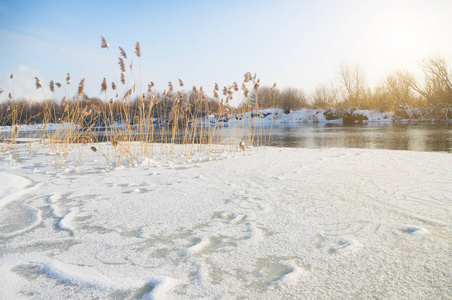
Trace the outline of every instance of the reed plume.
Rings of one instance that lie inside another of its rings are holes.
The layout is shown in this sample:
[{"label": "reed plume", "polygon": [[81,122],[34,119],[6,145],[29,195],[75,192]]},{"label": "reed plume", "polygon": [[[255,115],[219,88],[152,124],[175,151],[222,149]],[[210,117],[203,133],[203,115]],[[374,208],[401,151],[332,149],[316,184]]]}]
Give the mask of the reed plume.
[{"label": "reed plume", "polygon": [[66,79],[67,85],[70,85],[71,81],[71,78],[70,73],[67,73],[67,75]]},{"label": "reed plume", "polygon": [[54,82],[52,79],[49,84],[50,91],[53,93],[55,92],[54,83]]},{"label": "reed plume", "polygon": [[140,44],[138,41],[136,44],[135,50],[135,54],[136,52],[137,57],[141,57]]},{"label": "reed plume", "polygon": [[35,83],[36,89],[42,88],[42,85],[38,77],[33,78],[35,79]]},{"label": "reed plume", "polygon": [[10,76],[10,79],[13,79],[14,77],[12,73]]},{"label": "reed plume", "polygon": [[244,74],[245,80],[244,78],[244,83],[246,83],[252,80],[252,76],[250,72],[248,72]]},{"label": "reed plume", "polygon": [[79,96],[84,95],[85,83],[85,78],[84,78],[80,81],[78,89],[78,94]]},{"label": "reed plume", "polygon": [[101,36],[101,40],[102,40],[101,44],[101,48],[107,48],[108,50],[109,46],[106,40],[103,36]]},{"label": "reed plume", "polygon": [[245,87],[244,91],[244,95],[247,99],[249,95],[249,90]]},{"label": "reed plume", "polygon": [[112,90],[116,90],[116,85],[113,81],[111,84]]},{"label": "reed plume", "polygon": [[108,91],[107,90],[107,84],[106,79],[104,76],[103,81],[101,85],[101,93],[104,92]]},{"label": "reed plume", "polygon": [[124,50],[120,47],[119,46],[120,51],[120,55],[125,59],[127,59],[127,56]]},{"label": "reed plume", "polygon": [[126,93],[123,98],[124,99],[130,96],[132,92],[132,89],[129,89]]},{"label": "reed plume", "polygon": [[181,87],[184,86],[183,82],[180,78],[179,80],[179,84]]},{"label": "reed plume", "polygon": [[54,84],[59,88],[63,87],[62,86],[61,83],[58,82]]},{"label": "reed plume", "polygon": [[258,83],[257,81],[254,85],[255,92],[256,91],[257,91],[260,85],[259,81]]},{"label": "reed plume", "polygon": [[121,73],[120,78],[122,84],[125,84],[125,77],[124,73]]},{"label": "reed plume", "polygon": [[126,72],[124,60],[120,57],[119,56],[119,60],[118,65],[120,66],[121,72]]}]

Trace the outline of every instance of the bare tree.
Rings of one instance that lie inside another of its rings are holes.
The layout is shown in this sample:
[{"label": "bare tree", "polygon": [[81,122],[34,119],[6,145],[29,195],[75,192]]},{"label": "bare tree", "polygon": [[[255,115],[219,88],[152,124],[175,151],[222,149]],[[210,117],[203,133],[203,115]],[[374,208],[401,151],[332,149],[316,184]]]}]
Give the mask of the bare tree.
[{"label": "bare tree", "polygon": [[444,104],[442,103],[452,104],[452,90],[451,73],[450,68],[446,62],[445,58],[437,56],[438,57],[432,57],[428,59],[423,61],[421,65],[425,76],[425,92],[430,99],[428,99],[430,103],[435,104]]},{"label": "bare tree", "polygon": [[394,109],[401,106],[413,106],[418,104],[417,98],[415,94],[415,89],[413,89],[413,86],[419,89],[418,85],[413,75],[412,75],[407,72],[398,72],[388,76],[385,81],[385,88],[392,103],[392,108]]},{"label": "bare tree", "polygon": [[353,68],[348,66],[342,65],[340,69],[340,81],[344,90],[344,100],[345,104],[351,107],[360,107],[366,95],[367,90],[365,77],[362,71],[358,65]]},{"label": "bare tree", "polygon": [[423,85],[419,84],[413,76],[406,72],[398,72],[397,75],[417,93],[427,101],[431,105],[445,104],[452,105],[452,90],[451,73],[450,68],[443,57],[432,57],[421,62],[421,67],[424,74],[424,81]]},{"label": "bare tree", "polygon": [[332,85],[329,87],[325,85],[319,85],[321,86],[317,87],[312,95],[313,105],[318,108],[320,109],[324,109],[333,107],[337,104],[338,100],[338,92],[336,88]]},{"label": "bare tree", "polygon": [[[259,107],[264,108],[268,108],[273,107],[275,103],[274,103],[280,93],[278,89],[267,86],[261,86],[258,91]],[[253,91],[252,100],[253,105],[254,105],[255,97],[254,93]]]},{"label": "bare tree", "polygon": [[289,112],[293,110],[304,108],[308,108],[309,106],[308,102],[307,97],[304,91],[300,89],[290,88],[286,88],[281,92],[279,101],[279,105],[285,112]]}]

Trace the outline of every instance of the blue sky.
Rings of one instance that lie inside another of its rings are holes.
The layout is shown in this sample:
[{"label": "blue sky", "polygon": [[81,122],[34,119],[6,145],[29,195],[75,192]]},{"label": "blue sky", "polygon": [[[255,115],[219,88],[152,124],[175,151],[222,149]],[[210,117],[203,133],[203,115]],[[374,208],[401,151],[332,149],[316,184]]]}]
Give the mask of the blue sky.
[{"label": "blue sky", "polygon": [[[35,89],[33,78],[38,75],[47,90],[49,80],[63,83],[67,72],[72,74],[72,94],[81,78],[86,77],[86,94],[101,97],[99,90],[103,76],[110,82],[113,78],[107,51],[100,48],[101,35],[108,41],[116,74],[118,77],[117,58],[119,54],[118,46],[122,47],[134,64],[135,76],[139,76],[137,58],[134,54],[135,42],[140,41],[142,51],[141,66],[144,83],[154,81],[158,90],[166,90],[168,81],[175,83],[180,77],[188,88],[202,85],[209,93],[217,81],[220,86],[242,81],[244,72],[257,73],[263,84],[272,85],[274,81],[281,87],[296,87],[311,93],[319,84],[328,84],[337,80],[339,65],[361,66],[370,85],[375,85],[392,72],[402,69],[414,72],[421,60],[431,55],[443,55],[450,60],[452,55],[452,0],[372,0],[266,1],[235,1],[130,1],[5,1],[0,1],[0,86],[4,91],[0,96],[1,102],[13,88],[9,75],[14,73],[14,90],[16,98],[42,99],[42,92]],[[62,97],[64,92],[59,91],[56,97]]]}]

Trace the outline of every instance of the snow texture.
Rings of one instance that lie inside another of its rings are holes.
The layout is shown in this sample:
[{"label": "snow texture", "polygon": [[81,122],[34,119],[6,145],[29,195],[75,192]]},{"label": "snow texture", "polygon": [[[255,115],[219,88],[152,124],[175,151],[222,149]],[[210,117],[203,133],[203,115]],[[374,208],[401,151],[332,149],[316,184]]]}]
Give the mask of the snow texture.
[{"label": "snow texture", "polygon": [[[96,159],[86,159],[74,170],[55,170],[51,159],[41,155],[39,145],[32,145],[36,151],[29,152],[26,145],[18,144],[18,164],[0,166],[0,299],[240,299],[448,299],[452,294],[452,171],[452,153],[438,153],[355,149],[305,149],[261,148],[229,157],[203,158],[194,157],[190,163],[176,160],[171,164],[154,159],[135,167],[109,168]],[[84,155],[94,155],[87,150]]]}]

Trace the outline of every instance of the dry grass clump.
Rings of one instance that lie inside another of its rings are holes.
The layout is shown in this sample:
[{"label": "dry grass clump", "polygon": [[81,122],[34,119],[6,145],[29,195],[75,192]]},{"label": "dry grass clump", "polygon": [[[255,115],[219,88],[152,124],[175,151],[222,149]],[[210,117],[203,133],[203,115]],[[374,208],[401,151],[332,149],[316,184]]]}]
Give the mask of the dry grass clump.
[{"label": "dry grass clump", "polygon": [[[189,161],[195,152],[201,156],[210,157],[226,152],[231,155],[240,150],[245,151],[246,145],[257,146],[264,144],[262,138],[255,135],[262,135],[263,129],[260,118],[251,118],[253,111],[259,110],[258,93],[260,82],[256,75],[246,72],[242,87],[243,96],[240,96],[239,85],[235,82],[223,88],[223,97],[219,97],[219,86],[215,82],[213,98],[208,97],[202,87],[194,87],[186,92],[182,79],[178,79],[178,91],[170,80],[164,93],[155,91],[154,82],[144,83],[141,76],[141,47],[138,41],[135,46],[135,53],[139,61],[139,69],[137,74],[124,49],[120,47],[118,60],[120,84],[116,81],[117,75],[112,63],[109,45],[104,37],[101,37],[101,49],[107,49],[114,80],[111,84],[111,90],[108,89],[107,76],[102,79],[100,90],[106,99],[89,98],[85,94],[85,77],[80,82],[75,96],[70,95],[71,75],[67,73],[65,86],[53,80],[48,84],[54,100],[47,99],[41,82],[36,76],[35,87],[43,91],[45,101],[41,103],[40,111],[35,114],[33,104],[12,101],[8,111],[0,115],[3,125],[13,125],[9,139],[14,146],[19,133],[18,124],[30,125],[34,122],[42,124],[33,134],[41,140],[43,151],[47,150],[53,154],[56,168],[79,164],[86,144],[91,144],[88,149],[99,156],[107,165],[136,164],[156,156],[172,161],[175,155]],[[64,88],[65,95],[59,104],[55,100],[55,88]],[[231,100],[237,97],[243,97],[243,104],[237,108],[230,106]],[[251,98],[250,90],[256,94],[256,101]],[[230,120],[234,120],[234,126],[227,126]],[[99,128],[105,131],[99,136]],[[142,85],[148,86],[143,92]]]}]

